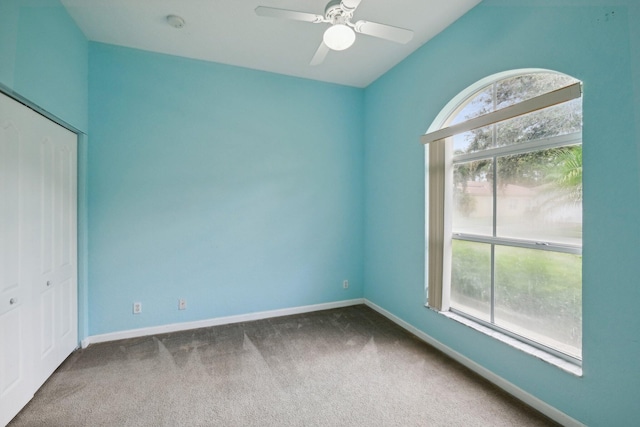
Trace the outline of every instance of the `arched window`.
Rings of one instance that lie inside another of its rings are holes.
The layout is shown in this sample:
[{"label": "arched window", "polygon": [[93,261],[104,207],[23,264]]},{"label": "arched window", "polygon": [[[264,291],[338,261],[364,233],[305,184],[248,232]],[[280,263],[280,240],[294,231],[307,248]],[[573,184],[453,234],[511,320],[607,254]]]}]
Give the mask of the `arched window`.
[{"label": "arched window", "polygon": [[434,129],[422,137],[429,147],[428,180],[428,305],[436,310],[450,311],[565,358],[580,361],[582,344],[582,103],[580,82],[566,75],[544,70],[497,77],[483,83],[452,102],[443,110]]}]

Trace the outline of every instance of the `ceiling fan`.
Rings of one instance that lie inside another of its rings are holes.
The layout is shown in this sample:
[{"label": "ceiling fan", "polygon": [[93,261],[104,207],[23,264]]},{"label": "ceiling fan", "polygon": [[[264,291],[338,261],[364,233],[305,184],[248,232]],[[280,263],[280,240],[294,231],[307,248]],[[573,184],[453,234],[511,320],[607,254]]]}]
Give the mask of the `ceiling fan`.
[{"label": "ceiling fan", "polygon": [[311,60],[310,65],[317,65],[323,62],[330,49],[338,51],[347,49],[354,43],[357,33],[363,34],[403,44],[409,42],[413,36],[413,31],[406,29],[363,20],[352,22],[353,15],[361,0],[332,0],[326,5],[324,15],[260,6],[255,9],[257,16],[281,18],[318,24],[327,23],[332,25],[324,32],[323,40]]}]

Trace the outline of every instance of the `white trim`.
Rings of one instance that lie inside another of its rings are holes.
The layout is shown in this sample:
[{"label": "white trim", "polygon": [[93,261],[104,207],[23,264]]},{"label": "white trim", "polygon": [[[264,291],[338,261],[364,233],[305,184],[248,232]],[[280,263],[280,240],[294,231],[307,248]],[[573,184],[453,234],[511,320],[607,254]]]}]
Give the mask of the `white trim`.
[{"label": "white trim", "polygon": [[371,308],[422,340],[473,371],[520,400],[557,422],[564,426],[579,427],[585,427],[585,425],[561,411],[508,381],[474,361],[443,344],[429,335],[405,321],[372,302],[364,298],[364,304]]},{"label": "white trim", "polygon": [[209,327],[277,317],[345,307],[356,305],[364,304],[363,298],[349,300],[341,301],[281,309],[237,315],[180,323],[169,324],[144,328],[122,331],[90,336],[85,339],[81,342],[83,349],[92,344],[153,335]]},{"label": "white trim", "polygon": [[440,129],[426,134],[421,137],[421,143],[426,144],[453,136],[459,134],[500,122],[575,99],[581,97],[582,91],[580,82],[570,85],[518,103],[445,128]]},{"label": "white trim", "polygon": [[582,377],[583,373],[580,359],[573,362],[568,355],[566,358],[560,357],[561,352],[558,351],[558,355],[553,354],[552,350],[548,351],[544,349],[530,344],[521,339],[509,335],[501,331],[485,325],[480,322],[451,311],[439,312],[443,316],[460,323],[481,333],[546,362],[554,366],[578,377]]},{"label": "white trim", "polygon": [[495,157],[528,153],[541,150],[582,144],[582,131],[578,131],[572,133],[549,137],[510,145],[484,149],[484,150],[467,153],[456,154],[451,157],[454,164]]},{"label": "white trim", "polygon": [[85,132],[68,123],[55,115],[50,113],[46,110],[13,90],[0,82],[0,92],[8,97],[32,110],[51,121],[77,135],[85,135]]},{"label": "white trim", "polygon": [[[453,240],[457,240],[487,244],[492,245],[498,245],[548,251],[571,254],[582,255],[582,246],[566,243],[559,243],[548,241],[540,241],[502,237],[497,237],[460,233],[451,233]],[[436,309],[438,307],[429,306]],[[443,311],[441,308],[439,311]]]}]

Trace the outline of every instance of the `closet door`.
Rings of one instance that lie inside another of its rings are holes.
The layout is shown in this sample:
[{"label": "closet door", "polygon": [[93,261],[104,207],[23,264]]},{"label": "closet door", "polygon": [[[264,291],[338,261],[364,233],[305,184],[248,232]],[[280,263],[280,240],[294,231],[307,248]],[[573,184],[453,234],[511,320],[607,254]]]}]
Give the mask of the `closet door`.
[{"label": "closet door", "polygon": [[37,130],[39,166],[38,176],[39,184],[38,192],[40,203],[38,209],[39,216],[37,225],[39,250],[35,255],[37,259],[37,277],[35,281],[35,317],[38,334],[36,338],[37,360],[36,364],[40,369],[36,379],[38,388],[77,346],[77,298],[76,237],[76,135],[46,119],[39,122]]},{"label": "closet door", "polygon": [[77,344],[76,165],[77,136],[4,95],[0,95],[0,425],[4,425],[16,415],[42,384],[75,348]]},{"label": "closet door", "polygon": [[37,190],[37,175],[32,175],[28,171],[37,170],[37,153],[34,149],[35,145],[29,142],[33,137],[30,129],[23,126],[24,112],[15,108],[15,102],[0,94],[0,425],[6,424],[33,396],[33,356],[35,348],[33,314],[33,299],[32,284],[34,279],[35,261],[30,250],[37,244],[37,236],[33,229],[23,225],[25,220],[36,221],[37,199],[30,193]]}]

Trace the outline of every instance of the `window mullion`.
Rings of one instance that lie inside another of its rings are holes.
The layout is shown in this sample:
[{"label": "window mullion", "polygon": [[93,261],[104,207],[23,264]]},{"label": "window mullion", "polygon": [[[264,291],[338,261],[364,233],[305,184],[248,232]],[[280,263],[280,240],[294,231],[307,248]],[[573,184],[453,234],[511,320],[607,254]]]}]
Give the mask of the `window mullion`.
[{"label": "window mullion", "polygon": [[[492,176],[493,174],[492,184],[493,200],[492,207],[493,211],[492,220],[492,234],[493,238],[497,238],[497,194],[497,156],[492,156]],[[491,244],[491,255],[490,260],[491,264],[490,273],[490,322],[495,324],[495,244]],[[495,148],[497,144],[497,124],[492,124],[492,148]],[[494,82],[493,88],[493,92],[494,110],[497,102],[496,85]]]},{"label": "window mullion", "polygon": [[493,211],[492,220],[492,237],[496,238],[497,236],[497,176],[497,157],[493,156],[492,159],[492,176],[493,174],[492,183],[492,193],[493,191],[492,206]]},{"label": "window mullion", "polygon": [[558,244],[553,242],[547,242],[532,240],[517,239],[467,234],[454,232],[452,235],[454,239],[458,240],[498,245],[531,249],[554,252],[573,254],[578,255],[582,255],[582,247],[577,245]]},{"label": "window mullion", "polygon": [[491,277],[490,278],[491,282],[490,293],[490,323],[493,324],[495,323],[495,244],[491,244],[491,266],[490,273]]},{"label": "window mullion", "polygon": [[545,138],[509,145],[499,147],[489,148],[479,151],[469,153],[457,154],[453,156],[453,163],[461,163],[486,159],[492,156],[502,156],[523,154],[548,149],[582,144],[582,132],[573,132],[575,133],[566,134]]}]

